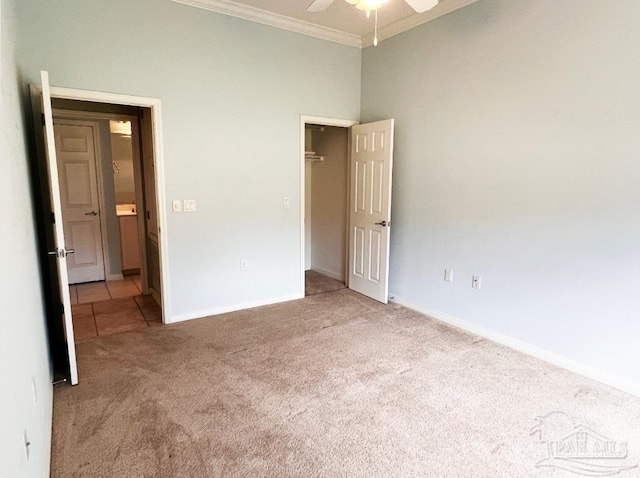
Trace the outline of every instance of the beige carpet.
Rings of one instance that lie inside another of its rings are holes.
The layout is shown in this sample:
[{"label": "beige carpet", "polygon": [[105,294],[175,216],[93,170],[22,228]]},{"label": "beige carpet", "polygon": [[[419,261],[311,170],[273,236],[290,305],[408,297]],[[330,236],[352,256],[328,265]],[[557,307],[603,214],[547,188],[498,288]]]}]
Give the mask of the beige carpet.
[{"label": "beige carpet", "polygon": [[[58,386],[55,391],[52,477],[369,477],[547,477],[580,476],[534,465],[546,456],[548,446],[531,433],[537,417],[560,411],[612,440],[628,441],[628,458],[608,461],[628,467],[640,461],[640,400],[589,380],[447,326],[399,306],[379,304],[348,290],[339,290],[296,301],[179,324],[128,332],[78,344],[80,386]],[[621,477],[638,476],[638,468],[620,473]]]},{"label": "beige carpet", "polygon": [[344,289],[346,287],[344,283],[321,274],[315,271],[310,270],[305,272],[305,296],[307,296]]}]

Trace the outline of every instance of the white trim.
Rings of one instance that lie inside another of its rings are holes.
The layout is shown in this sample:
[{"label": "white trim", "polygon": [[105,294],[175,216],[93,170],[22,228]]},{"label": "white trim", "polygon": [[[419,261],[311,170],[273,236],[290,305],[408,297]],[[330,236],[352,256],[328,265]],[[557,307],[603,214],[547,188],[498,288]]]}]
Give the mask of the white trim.
[{"label": "white trim", "polygon": [[[383,27],[378,30],[378,36],[379,42],[412,29],[423,24],[427,23],[456,10],[462,8],[478,1],[479,0],[447,0],[446,2],[442,2],[437,6],[431,10],[420,14],[416,14],[409,16]],[[373,32],[362,37],[362,47],[365,48],[373,45]]]},{"label": "white trim", "polygon": [[124,280],[124,277],[122,273],[118,274],[111,274],[107,275],[105,280],[108,281],[115,281]]},{"label": "white trim", "polygon": [[305,167],[306,163],[305,158],[305,125],[309,123],[325,126],[332,126],[349,128],[360,123],[356,120],[340,119],[307,115],[300,115],[300,210],[300,270],[300,293],[303,298],[305,295],[305,181]]},{"label": "white trim", "polygon": [[287,16],[227,0],[172,0],[174,2],[234,17],[293,32],[358,48],[362,48],[362,41],[359,35],[345,32]]},{"label": "white trim", "polygon": [[[152,108],[155,107],[161,103],[160,99],[155,98],[105,92],[51,86],[52,96],[58,99],[64,99],[84,101],[89,101],[128,106],[148,107]],[[98,113],[102,115],[107,113]]]},{"label": "white trim", "polygon": [[[235,2],[230,0],[171,0],[174,2],[242,19],[281,29],[298,33],[354,47],[363,48],[373,45],[373,32],[363,36],[323,26],[295,18]],[[387,39],[478,1],[479,0],[447,0],[429,11],[419,14],[413,14],[379,29],[378,34],[379,39]]]},{"label": "white trim", "polygon": [[311,266],[311,270],[320,274],[342,282],[344,282],[345,281],[344,276],[338,273],[319,267]]},{"label": "white trim", "polygon": [[83,90],[60,87],[51,87],[51,96],[55,98],[97,102],[150,108],[152,116],[154,157],[156,176],[156,201],[157,205],[159,234],[160,270],[162,295],[162,317],[163,323],[171,323],[169,258],[168,245],[166,199],[165,201],[165,176],[161,100],[157,98],[145,97],[112,93]]},{"label": "white trim", "polygon": [[276,298],[248,302],[229,306],[219,307],[214,309],[204,310],[197,312],[191,312],[171,317],[171,321],[166,323],[174,323],[203,318],[216,315],[259,307],[296,300],[303,299],[304,295],[295,294]]},{"label": "white trim", "polygon": [[415,304],[395,295],[393,302],[421,313],[435,319],[489,340],[557,366],[625,392],[640,397],[640,384],[602,371],[569,358],[562,356],[539,347],[502,334],[491,330],[484,327],[453,316],[442,312],[431,310]]}]

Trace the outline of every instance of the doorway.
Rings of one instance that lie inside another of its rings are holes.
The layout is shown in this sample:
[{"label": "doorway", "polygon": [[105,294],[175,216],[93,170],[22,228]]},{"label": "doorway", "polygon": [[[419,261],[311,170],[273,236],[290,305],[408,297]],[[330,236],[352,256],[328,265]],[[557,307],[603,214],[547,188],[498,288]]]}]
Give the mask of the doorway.
[{"label": "doorway", "polygon": [[[50,86],[48,71],[41,71],[40,85],[30,85],[34,126],[34,182],[39,185],[37,197],[41,210],[39,225],[42,246],[43,282],[50,335],[53,339],[50,343],[50,353],[53,358],[54,374],[60,380],[68,380],[73,385],[78,384],[78,374],[74,333],[74,327],[68,271],[68,258],[75,252],[66,243],[56,147],[52,100],[68,100],[91,103],[103,108],[130,106],[140,108],[142,129],[142,158],[150,164],[145,177],[145,193],[155,200],[148,202],[150,209],[144,211],[148,231],[152,231],[156,238],[157,260],[156,268],[158,299],[161,309],[162,322],[166,323],[170,313],[168,270],[168,254],[166,236],[166,209],[159,206],[165,203],[162,132],[161,99]],[[142,290],[149,286],[142,281]]]},{"label": "doorway", "polygon": [[115,333],[160,324],[162,316],[159,268],[157,220],[151,220],[158,208],[156,203],[153,152],[149,150],[150,125],[145,125],[145,117],[150,118],[150,111],[145,108],[53,98],[52,102],[65,237],[68,247],[74,250],[67,260],[69,272],[69,291],[72,308],[75,340],[80,342]]},{"label": "doorway", "polygon": [[[315,274],[322,274],[323,280],[330,279],[344,284],[349,289],[386,304],[388,299],[393,154],[394,134],[394,119],[389,119],[363,124],[351,121],[305,116],[301,116],[301,244],[301,296],[305,296],[307,278],[321,280]],[[347,168],[340,166],[332,172],[325,171],[320,177],[326,177],[324,185],[314,192],[314,168],[306,163],[323,163],[328,157],[317,149],[327,148],[331,155],[344,157]],[[323,220],[319,228],[314,228],[314,214],[318,209]],[[316,255],[314,229],[319,231],[320,246]],[[315,140],[315,133],[323,134],[327,132],[328,137],[319,142]],[[346,202],[341,185],[346,177]],[[331,264],[330,269],[320,264]],[[344,268],[338,268],[335,264],[342,264]],[[314,199],[321,203],[314,206]],[[334,286],[326,285],[330,290]]]},{"label": "doorway", "polygon": [[305,296],[347,288],[347,267],[349,174],[349,127],[357,123],[351,121],[312,117],[302,117],[304,154],[303,167],[302,195],[304,199],[303,218],[303,266],[302,289]]}]

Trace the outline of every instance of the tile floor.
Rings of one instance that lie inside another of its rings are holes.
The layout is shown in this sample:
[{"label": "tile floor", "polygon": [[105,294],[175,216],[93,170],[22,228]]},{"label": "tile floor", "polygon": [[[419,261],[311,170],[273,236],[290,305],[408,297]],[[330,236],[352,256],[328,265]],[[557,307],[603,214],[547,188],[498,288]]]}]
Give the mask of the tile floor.
[{"label": "tile floor", "polygon": [[161,309],[153,297],[141,295],[140,276],[129,276],[120,281],[98,282],[74,285],[70,286],[74,331],[76,342],[80,342],[94,339],[98,337],[153,326],[161,325]]}]

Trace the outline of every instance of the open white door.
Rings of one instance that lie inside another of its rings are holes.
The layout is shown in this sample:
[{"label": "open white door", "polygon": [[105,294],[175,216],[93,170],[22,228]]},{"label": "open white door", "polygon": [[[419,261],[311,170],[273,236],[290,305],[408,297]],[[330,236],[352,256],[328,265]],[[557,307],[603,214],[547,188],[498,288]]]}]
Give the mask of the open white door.
[{"label": "open white door", "polygon": [[350,185],[349,253],[349,288],[364,295],[386,304],[388,299],[389,247],[391,216],[391,201],[394,119],[370,123],[351,127]]},{"label": "open white door", "polygon": [[51,201],[54,217],[54,225],[55,250],[48,253],[57,257],[60,293],[63,305],[63,314],[64,328],[67,345],[69,364],[70,383],[74,385],[78,383],[78,376],[70,297],[67,261],[67,255],[74,252],[66,249],[65,244],[60,190],[53,121],[51,100],[48,73],[44,70],[41,74],[42,88],[42,108],[44,123],[45,150]]}]

